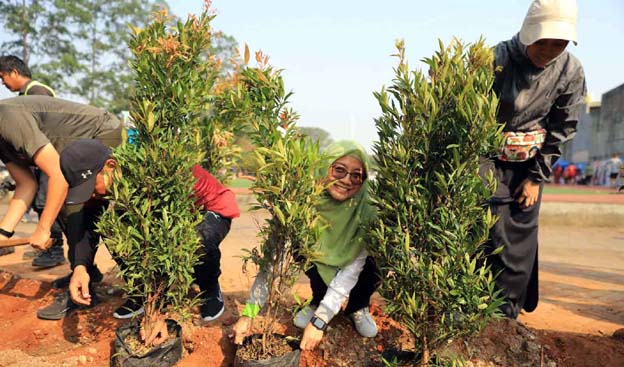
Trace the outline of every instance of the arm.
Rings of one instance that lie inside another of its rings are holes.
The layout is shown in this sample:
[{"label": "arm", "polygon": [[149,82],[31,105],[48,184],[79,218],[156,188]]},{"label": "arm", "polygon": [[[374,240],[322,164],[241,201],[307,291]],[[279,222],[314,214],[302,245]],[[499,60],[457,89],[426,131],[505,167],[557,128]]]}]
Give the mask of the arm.
[{"label": "arm", "polygon": [[[9,161],[6,165],[8,171],[12,178],[15,180],[16,186],[14,195],[10,202],[6,213],[0,222],[0,228],[12,232],[15,228],[31,204],[36,194],[38,185],[30,169],[24,167]],[[0,239],[4,239],[6,238],[0,234]]]},{"label": "arm", "polygon": [[104,202],[103,205],[88,208],[83,205],[68,205],[63,213],[66,215],[67,228],[66,233],[68,244],[75,249],[75,255],[73,273],[70,282],[69,289],[72,300],[78,304],[87,305],[91,304],[91,297],[89,289],[89,285],[90,277],[87,270],[94,262],[94,258],[100,236],[96,231],[96,220],[105,208]]},{"label": "arm", "polygon": [[32,158],[34,162],[49,179],[48,183],[46,203],[37,227],[31,237],[31,242],[33,246],[43,248],[50,235],[50,230],[63,205],[68,189],[68,185],[64,178],[60,168],[59,154],[52,145],[49,143],[39,149]]},{"label": "arm", "polygon": [[[342,304],[356,284],[360,274],[363,269],[367,256],[367,252],[363,249],[353,262],[340,270],[332,280],[329,285],[326,294],[315,312],[316,317],[328,323],[338,312]],[[324,334],[324,331],[317,329],[313,324],[309,323],[305,328],[303,337],[300,344],[301,350],[312,350],[319,344]]]},{"label": "arm", "polygon": [[528,171],[530,180],[536,183],[548,180],[552,172],[552,166],[561,155],[561,146],[575,136],[577,128],[577,124],[581,114],[584,99],[586,92],[586,86],[584,74],[580,64],[577,68],[569,72],[571,78],[566,88],[556,99],[547,117],[547,132],[546,139],[543,146],[536,156],[536,165]]},{"label": "arm", "polygon": [[235,344],[241,344],[244,338],[248,335],[251,328],[252,319],[255,318],[268,299],[268,291],[267,270],[260,269],[255,279],[250,291],[250,296],[244,308],[241,316],[233,328],[233,336]]},{"label": "arm", "polygon": [[335,277],[330,283],[323,299],[315,312],[315,316],[329,323],[334,316],[338,313],[344,301],[348,298],[351,291],[354,288],[363,269],[368,255],[366,249],[362,250],[352,263],[339,270]]}]

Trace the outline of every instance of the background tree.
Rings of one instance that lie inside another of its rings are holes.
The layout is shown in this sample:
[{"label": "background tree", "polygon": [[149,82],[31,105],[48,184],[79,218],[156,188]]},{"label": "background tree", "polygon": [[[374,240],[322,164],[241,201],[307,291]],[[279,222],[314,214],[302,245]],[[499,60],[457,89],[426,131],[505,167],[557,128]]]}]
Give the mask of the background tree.
[{"label": "background tree", "polygon": [[[127,23],[142,28],[148,23],[150,14],[161,8],[169,9],[166,0],[77,0],[73,1],[51,0],[5,0],[0,3],[0,21],[4,27],[7,40],[3,44],[4,53],[11,53],[22,57],[33,70],[35,78],[53,86],[60,94],[82,98],[90,104],[102,107],[117,114],[130,108],[129,100],[133,93],[132,73],[128,65],[131,55],[126,45],[130,38]],[[236,44],[235,39],[221,32],[212,32],[216,34],[204,56],[207,60],[209,56],[223,60],[223,72],[234,69],[230,60],[236,56],[233,50]]]},{"label": "background tree", "polygon": [[317,127],[298,127],[300,133],[308,137],[312,141],[318,143],[321,149],[323,149],[333,142],[330,133],[321,128]]},{"label": "background tree", "polygon": [[494,77],[492,52],[482,40],[468,47],[455,39],[447,48],[440,42],[440,49],[430,58],[423,60],[429,68],[428,73],[409,70],[402,41],[397,42],[399,63],[391,86],[375,94],[383,113],[376,121],[379,138],[374,147],[378,162],[378,176],[372,187],[376,195],[375,204],[379,211],[379,224],[372,229],[373,244],[371,250],[378,260],[384,279],[380,292],[387,301],[391,315],[397,318],[415,337],[415,350],[420,366],[435,365],[442,360],[436,352],[452,338],[477,331],[496,313],[501,301],[494,290],[494,283],[489,267],[483,266],[484,257],[482,248],[494,220],[484,204],[493,192],[493,185],[485,182],[479,175],[479,157],[494,155],[500,141],[500,128],[496,121],[497,98],[491,89]]},{"label": "background tree", "polygon": [[2,43],[2,48],[5,53],[11,53],[21,57],[27,65],[33,48],[33,44],[37,39],[39,35],[37,22],[41,15],[44,15],[45,8],[43,2],[39,0],[4,0],[0,2],[0,17],[4,25],[4,30],[5,34],[12,34],[14,37]]}]

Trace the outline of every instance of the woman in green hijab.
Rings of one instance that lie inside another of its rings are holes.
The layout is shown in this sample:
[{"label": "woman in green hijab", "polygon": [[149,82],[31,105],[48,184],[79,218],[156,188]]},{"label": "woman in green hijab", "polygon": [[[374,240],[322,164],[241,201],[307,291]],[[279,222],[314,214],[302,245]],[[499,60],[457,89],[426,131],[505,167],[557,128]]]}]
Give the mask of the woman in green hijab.
[{"label": "woman in green hijab", "polygon": [[[332,158],[328,162],[326,181],[333,182],[327,189],[317,209],[327,226],[314,248],[318,254],[311,268],[306,271],[312,290],[312,301],[295,316],[294,324],[298,327],[305,329],[300,348],[306,350],[314,349],[320,342],[329,322],[339,311],[344,301],[349,298],[344,312],[352,320],[357,331],[364,337],[374,337],[377,333],[377,327],[369,312],[370,297],[378,287],[380,279],[378,270],[372,258],[367,255],[365,240],[366,228],[374,216],[374,210],[369,201],[368,171],[369,167],[367,154],[359,144],[351,141],[342,141],[331,144],[326,150],[326,154]],[[267,284],[263,273],[259,273],[252,287],[251,294],[242,316],[233,328],[235,343],[240,344],[249,331],[252,318],[256,316],[267,297]]]}]

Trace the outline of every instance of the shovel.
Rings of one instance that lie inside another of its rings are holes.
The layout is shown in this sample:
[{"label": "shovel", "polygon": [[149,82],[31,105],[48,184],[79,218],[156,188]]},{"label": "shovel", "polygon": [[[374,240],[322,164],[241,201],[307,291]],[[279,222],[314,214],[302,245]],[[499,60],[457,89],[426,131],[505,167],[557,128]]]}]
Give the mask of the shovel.
[{"label": "shovel", "polygon": [[[10,239],[0,240],[0,248],[5,248],[19,246],[25,245],[29,245],[30,243],[30,238],[12,238],[14,239]],[[52,243],[52,242],[51,238],[46,242],[45,246],[45,250],[49,249]]]}]

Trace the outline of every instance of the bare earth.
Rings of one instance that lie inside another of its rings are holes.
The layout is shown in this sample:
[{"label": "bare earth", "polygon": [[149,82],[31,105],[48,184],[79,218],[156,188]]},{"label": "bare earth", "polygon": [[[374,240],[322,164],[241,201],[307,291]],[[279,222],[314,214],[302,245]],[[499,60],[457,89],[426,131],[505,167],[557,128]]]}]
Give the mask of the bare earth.
[{"label": "bare earth", "polygon": [[[558,336],[574,335],[576,339],[561,340],[561,350],[550,353],[556,355],[574,353],[576,342],[595,349],[593,342],[603,340],[608,344],[604,352],[610,354],[609,363],[599,363],[602,357],[593,356],[584,364],[578,362],[584,357],[574,356],[574,363],[564,363],[565,357],[558,357],[559,366],[624,366],[624,342],[610,337],[615,331],[624,327],[624,226],[579,226],[551,224],[546,218],[540,230],[540,303],[536,312],[521,315],[520,322],[537,331],[547,333],[556,346]],[[57,291],[50,289],[49,281],[69,272],[68,265],[45,270],[35,270],[30,265],[30,260],[23,260],[22,255],[27,247],[18,247],[15,254],[0,257],[0,341],[0,366],[23,367],[71,366],[80,365],[107,366],[114,330],[120,323],[112,318],[112,310],[123,302],[110,283],[118,282],[112,273],[108,273],[98,292],[104,302],[92,309],[79,311],[62,321],[45,321],[36,319],[35,310],[50,303]],[[206,324],[195,321],[191,331],[194,337],[186,343],[194,351],[180,362],[178,366],[230,366],[234,348],[228,338],[231,325],[236,319],[240,305],[244,302],[252,277],[241,272],[240,249],[253,247],[257,242],[256,235],[259,221],[263,220],[263,214],[245,212],[242,217],[234,221],[231,231],[222,245],[222,270],[221,283],[226,299],[226,311],[222,319]],[[115,267],[107,251],[101,247],[96,258],[99,268],[105,272]],[[300,279],[296,290],[304,297],[310,294],[305,279]],[[34,224],[22,224],[18,228],[18,236],[25,236],[33,230]],[[248,203],[251,196],[242,195],[238,198],[242,206]],[[6,211],[6,204],[1,204],[0,213]],[[589,209],[601,212],[601,208],[595,206]],[[613,357],[613,350],[620,350]]]}]

